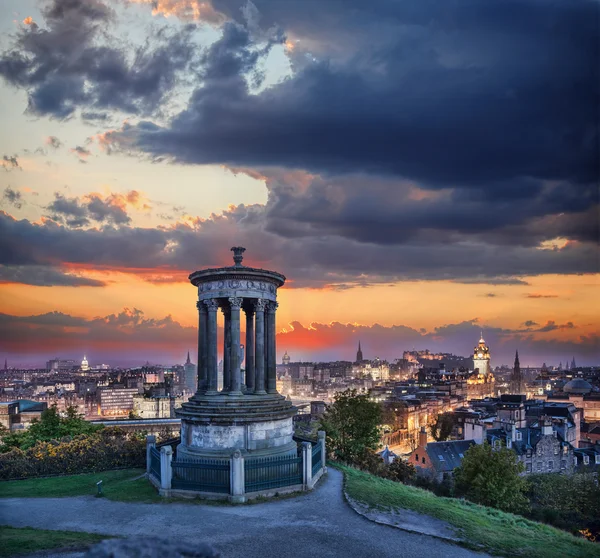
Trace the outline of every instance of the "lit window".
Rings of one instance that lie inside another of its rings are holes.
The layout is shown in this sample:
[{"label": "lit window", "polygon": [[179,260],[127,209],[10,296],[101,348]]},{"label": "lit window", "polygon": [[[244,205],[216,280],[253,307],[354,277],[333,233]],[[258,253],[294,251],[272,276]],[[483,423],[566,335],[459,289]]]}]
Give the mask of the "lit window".
[{"label": "lit window", "polygon": [[440,461],[444,461],[444,457],[442,455],[438,455],[438,457]]}]

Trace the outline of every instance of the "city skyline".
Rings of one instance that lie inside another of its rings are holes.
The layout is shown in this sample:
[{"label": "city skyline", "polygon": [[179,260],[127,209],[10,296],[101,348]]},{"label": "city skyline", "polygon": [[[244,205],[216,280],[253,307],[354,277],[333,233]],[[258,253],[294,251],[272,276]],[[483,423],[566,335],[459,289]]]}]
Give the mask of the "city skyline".
[{"label": "city skyline", "polygon": [[246,245],[246,265],[282,271],[288,279],[278,296],[278,363],[286,350],[294,360],[352,360],[359,338],[367,358],[395,359],[414,347],[469,356],[482,328],[492,353],[492,365],[511,364],[518,348],[522,367],[575,359],[580,366],[600,363],[600,319],[594,305],[600,283],[598,270],[597,111],[598,57],[593,42],[594,3],[583,0],[548,5],[526,0],[509,8],[494,0],[478,6],[460,0],[440,12],[422,0],[347,7],[328,2],[318,22],[303,2],[283,8],[276,2],[231,0],[71,1],[60,9],[54,0],[9,0],[2,5],[0,56],[0,191],[0,354],[10,362],[42,362],[55,356],[87,358],[92,362],[168,361],[195,349],[197,321],[194,290],[186,277],[197,269],[229,265],[229,246]]}]

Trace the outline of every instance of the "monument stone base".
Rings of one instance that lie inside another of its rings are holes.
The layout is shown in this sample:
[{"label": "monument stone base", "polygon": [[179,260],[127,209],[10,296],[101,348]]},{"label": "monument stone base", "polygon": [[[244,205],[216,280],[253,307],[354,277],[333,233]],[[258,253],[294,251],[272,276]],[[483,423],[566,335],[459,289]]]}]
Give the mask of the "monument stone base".
[{"label": "monument stone base", "polygon": [[205,396],[196,394],[178,410],[177,414],[181,419],[181,443],[177,448],[177,459],[222,458],[230,457],[236,450],[248,457],[260,457],[294,455],[298,452],[297,445],[293,438],[293,417],[297,409],[280,394],[236,398],[227,395]]}]

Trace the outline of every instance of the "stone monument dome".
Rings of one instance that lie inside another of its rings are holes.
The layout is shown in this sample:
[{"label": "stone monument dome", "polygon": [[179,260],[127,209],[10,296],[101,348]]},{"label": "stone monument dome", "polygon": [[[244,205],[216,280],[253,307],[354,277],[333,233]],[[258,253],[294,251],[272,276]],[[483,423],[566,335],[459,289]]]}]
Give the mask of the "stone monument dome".
[{"label": "stone monument dome", "polygon": [[592,390],[592,385],[586,381],[582,379],[578,378],[574,378],[568,382],[564,385],[563,390],[565,393],[576,394],[580,394],[584,395],[590,393]]}]

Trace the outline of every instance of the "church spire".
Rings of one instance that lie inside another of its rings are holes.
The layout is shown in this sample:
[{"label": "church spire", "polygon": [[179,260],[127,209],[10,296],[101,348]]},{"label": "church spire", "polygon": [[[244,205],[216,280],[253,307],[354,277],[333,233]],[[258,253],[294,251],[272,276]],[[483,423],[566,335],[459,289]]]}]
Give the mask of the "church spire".
[{"label": "church spire", "polygon": [[191,364],[190,355],[190,353],[188,349],[186,364]]},{"label": "church spire", "polygon": [[356,357],[356,362],[361,362],[363,359],[363,354],[362,352],[360,340],[359,339],[358,348],[358,349]]}]

